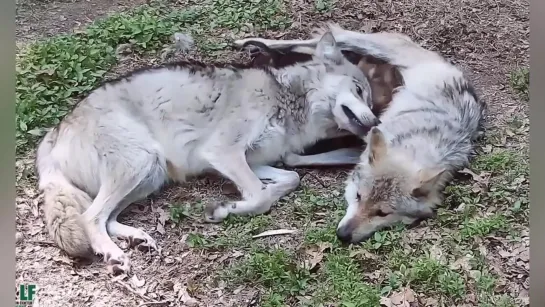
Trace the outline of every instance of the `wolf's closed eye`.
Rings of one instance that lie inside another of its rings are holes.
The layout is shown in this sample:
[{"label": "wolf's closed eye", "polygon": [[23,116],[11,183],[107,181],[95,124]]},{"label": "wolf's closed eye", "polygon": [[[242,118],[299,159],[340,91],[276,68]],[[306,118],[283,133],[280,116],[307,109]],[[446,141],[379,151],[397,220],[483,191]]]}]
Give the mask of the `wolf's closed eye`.
[{"label": "wolf's closed eye", "polygon": [[361,97],[363,96],[363,90],[357,83],[356,86],[356,90],[357,94]]},{"label": "wolf's closed eye", "polygon": [[389,215],[389,214],[381,210],[378,210],[376,213],[376,215],[380,217],[384,217],[388,215]]}]

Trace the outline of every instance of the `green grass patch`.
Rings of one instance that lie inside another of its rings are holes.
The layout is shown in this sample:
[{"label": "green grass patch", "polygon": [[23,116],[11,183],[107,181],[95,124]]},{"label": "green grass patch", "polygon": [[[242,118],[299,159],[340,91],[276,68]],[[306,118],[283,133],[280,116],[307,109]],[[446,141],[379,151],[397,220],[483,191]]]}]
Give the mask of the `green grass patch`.
[{"label": "green grass patch", "polygon": [[313,227],[306,230],[304,236],[304,242],[309,245],[316,244],[322,242],[327,242],[331,243],[335,246],[339,246],[341,244],[337,238],[336,233],[336,227],[333,223],[325,226],[319,227]]},{"label": "green grass patch", "polygon": [[228,46],[227,38],[210,41],[209,37],[219,30],[239,30],[243,24],[258,30],[284,28],[289,25],[281,0],[254,0],[250,1],[214,0],[182,9],[173,8],[167,2],[155,1],[126,12],[116,13],[94,22],[80,32],[58,36],[36,42],[25,47],[17,57],[16,74],[16,145],[18,155],[27,150],[51,127],[59,123],[60,119],[70,111],[76,100],[87,94],[99,84],[108,70],[112,68],[117,62],[116,48],[122,44],[130,44],[132,53],[153,53],[170,44],[174,33],[186,31],[193,35],[198,47],[206,51],[220,50]]},{"label": "green grass patch", "polygon": [[240,30],[249,26],[253,27],[255,31],[259,32],[271,29],[284,29],[290,25],[290,21],[287,15],[283,14],[287,9],[282,0],[213,0],[205,2],[203,9],[208,12],[208,17],[211,29],[218,28],[228,28],[234,30]]},{"label": "green grass patch", "polygon": [[529,90],[530,76],[530,72],[528,68],[523,68],[515,71],[511,73],[509,78],[509,82],[514,91],[517,92],[524,101],[529,101]]},{"label": "green grass patch", "polygon": [[339,306],[354,307],[378,306],[380,299],[380,292],[379,287],[365,282],[362,268],[349,255],[346,250],[340,250],[327,256],[324,266],[319,278],[321,286],[315,295],[323,301],[326,302],[334,299],[339,302]]},{"label": "green grass patch", "polygon": [[394,279],[399,281],[401,284],[410,286],[412,288],[428,295],[439,294],[448,298],[453,302],[457,302],[462,299],[467,290],[465,281],[462,274],[451,269],[447,266],[434,259],[424,255],[420,257],[414,258],[408,257],[406,262],[394,268],[393,274],[398,276]]},{"label": "green grass patch", "polygon": [[479,155],[472,164],[473,168],[478,171],[484,171],[496,173],[513,172],[522,173],[527,172],[528,166],[523,164],[522,158],[519,153],[515,152],[511,150],[496,150],[491,153],[487,154]]},{"label": "green grass patch", "polygon": [[462,240],[468,240],[477,237],[484,237],[493,233],[493,232],[506,229],[507,221],[505,217],[501,214],[497,214],[490,217],[480,218],[475,218],[464,222],[460,231],[460,235]]},{"label": "green grass patch", "polygon": [[249,256],[237,265],[223,272],[224,279],[236,284],[246,283],[247,284],[258,285],[265,289],[269,293],[265,296],[266,306],[283,306],[290,298],[300,295],[305,295],[308,284],[312,277],[311,273],[298,263],[296,255],[283,249],[254,249],[250,251]]}]

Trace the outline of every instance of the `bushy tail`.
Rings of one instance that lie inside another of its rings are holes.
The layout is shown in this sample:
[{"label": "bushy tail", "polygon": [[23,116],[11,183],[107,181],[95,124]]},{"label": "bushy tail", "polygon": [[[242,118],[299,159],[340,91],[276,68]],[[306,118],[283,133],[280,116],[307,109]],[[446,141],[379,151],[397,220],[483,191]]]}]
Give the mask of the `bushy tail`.
[{"label": "bushy tail", "polygon": [[74,186],[63,174],[59,168],[57,162],[51,155],[57,136],[57,131],[53,130],[47,134],[40,144],[37,151],[36,167],[39,178],[39,187],[44,193],[44,211],[46,224],[50,235],[56,244],[71,256],[76,257],[88,257],[92,255],[92,248],[81,218],[81,214],[89,207],[92,202],[91,198],[88,194]]}]

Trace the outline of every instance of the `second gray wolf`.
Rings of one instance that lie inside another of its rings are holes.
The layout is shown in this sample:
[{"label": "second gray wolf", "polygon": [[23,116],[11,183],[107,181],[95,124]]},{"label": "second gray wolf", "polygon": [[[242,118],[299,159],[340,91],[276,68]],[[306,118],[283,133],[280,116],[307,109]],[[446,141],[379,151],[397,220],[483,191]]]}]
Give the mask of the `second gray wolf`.
[{"label": "second gray wolf", "polygon": [[[315,29],[315,35],[328,31],[332,33],[342,50],[379,58],[399,68],[404,83],[402,87],[396,89],[391,102],[380,117],[381,123],[370,131],[365,138],[367,146],[361,157],[361,161],[350,174],[346,183],[345,198],[348,205],[346,213],[338,225],[337,236],[342,242],[361,242],[372,236],[376,231],[400,222],[410,224],[433,215],[433,209],[441,203],[443,187],[451,179],[455,172],[466,166],[474,153],[475,141],[483,132],[483,121],[487,107],[478,97],[471,83],[462,71],[437,53],[425,49],[405,35],[398,33],[362,33],[346,30],[334,24]],[[307,40],[273,40],[257,38],[248,38],[236,41],[236,45],[242,46],[248,41],[256,41],[272,49],[288,50],[308,54],[316,47],[317,37]]]}]

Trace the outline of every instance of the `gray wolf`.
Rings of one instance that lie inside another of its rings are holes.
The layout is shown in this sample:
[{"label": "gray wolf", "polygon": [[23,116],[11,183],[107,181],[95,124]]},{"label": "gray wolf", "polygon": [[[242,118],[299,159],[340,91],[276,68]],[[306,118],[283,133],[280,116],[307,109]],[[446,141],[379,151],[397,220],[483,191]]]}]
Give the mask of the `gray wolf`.
[{"label": "gray wolf", "polygon": [[[297,173],[272,167],[272,163],[282,161],[287,165],[304,163],[297,158],[303,148],[321,139],[334,137],[340,129],[363,135],[379,122],[370,109],[370,87],[362,71],[343,57],[331,33],[325,33],[317,42],[312,61],[279,69],[210,66],[200,63],[181,63],[145,69],[106,83],[89,94],[53,129],[46,134],[38,147],[36,163],[40,189],[44,192],[45,219],[50,234],[58,245],[71,256],[85,256],[93,253],[103,255],[109,271],[114,274],[131,271],[129,258],[109,237],[124,238],[137,247],[158,249],[155,240],[142,230],[119,223],[116,217],[130,204],[156,191],[168,180],[180,181],[210,171],[215,171],[229,179],[238,187],[243,198],[239,201],[209,204],[205,209],[205,219],[211,222],[220,222],[230,214],[261,214],[267,212],[273,203],[297,187],[300,179]],[[357,161],[359,154],[343,149],[314,156],[312,163],[333,165]]]},{"label": "gray wolf", "polygon": [[[482,124],[486,108],[485,104],[478,98],[470,82],[461,70],[448,62],[437,53],[425,49],[405,35],[397,33],[377,33],[367,34],[346,30],[337,25],[330,24],[326,27],[315,29],[315,35],[328,30],[333,34],[341,49],[379,58],[399,68],[405,85],[396,89],[391,102],[380,117],[382,123],[372,129],[365,137],[367,146],[361,156],[361,160],[351,173],[346,183],[345,198],[348,205],[346,213],[338,225],[337,234],[340,241],[347,243],[363,242],[377,231],[398,223],[411,224],[434,215],[434,209],[441,203],[443,187],[449,182],[456,171],[466,166],[474,152],[474,142],[482,133]],[[250,38],[272,49],[289,50],[308,54],[316,45],[317,37],[307,40],[273,40]],[[243,45],[246,40],[239,40],[236,44]]]}]

